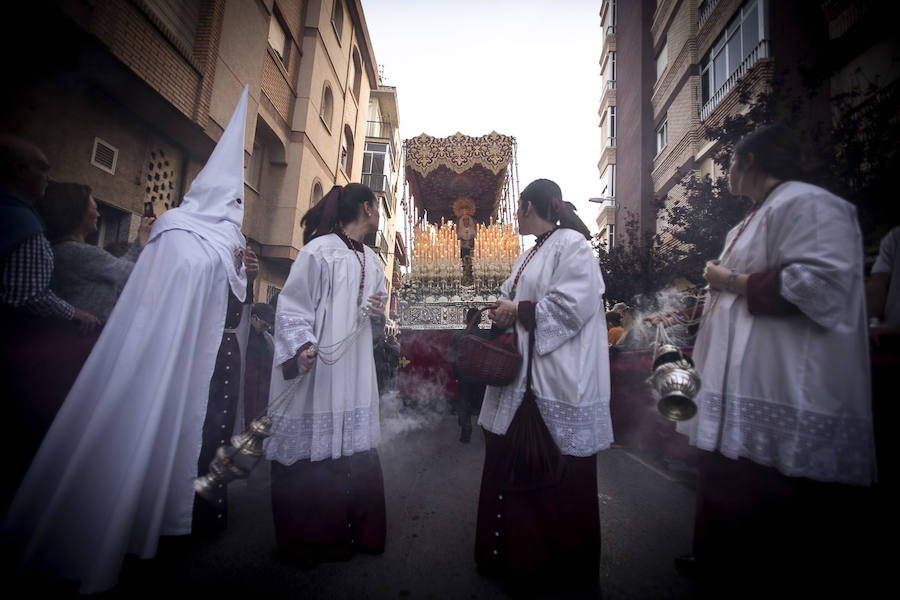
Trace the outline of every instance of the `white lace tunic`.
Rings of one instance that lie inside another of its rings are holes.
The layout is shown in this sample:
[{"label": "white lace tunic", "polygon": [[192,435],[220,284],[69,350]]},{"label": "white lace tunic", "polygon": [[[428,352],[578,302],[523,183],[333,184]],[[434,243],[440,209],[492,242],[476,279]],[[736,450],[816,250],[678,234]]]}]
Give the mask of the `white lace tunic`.
[{"label": "white lace tunic", "polygon": [[[533,388],[542,417],[562,453],[573,456],[589,456],[609,447],[613,440],[609,409],[610,384],[608,350],[602,296],[605,288],[597,261],[589,244],[581,234],[569,229],[559,229],[550,236],[524,269],[518,283],[515,300],[535,302],[535,344],[532,370]],[[527,372],[528,332],[517,320],[516,326],[519,350],[526,358],[516,379],[506,387],[487,387],[478,423],[495,434],[505,434],[524,396]],[[528,251],[514,263],[510,278],[501,286],[502,298],[508,300],[515,276]]]},{"label": "white lace tunic", "polygon": [[[328,365],[319,360],[297,387],[293,399],[283,418],[275,420],[275,433],[267,441],[267,458],[288,465],[306,458],[314,461],[350,455],[377,447],[380,440],[379,401],[373,353],[372,331],[367,317],[362,330],[336,364]],[[336,234],[329,234],[313,240],[302,249],[294,263],[278,301],[275,323],[275,352],[270,395],[270,405],[294,380],[284,380],[280,365],[294,356],[303,343],[311,342],[323,348],[345,338],[357,327],[359,310],[357,302],[361,271],[357,256]],[[365,247],[366,272],[362,303],[377,292],[386,293],[383,271],[378,258],[371,249]]]},{"label": "white lace tunic", "polygon": [[[801,182],[787,182],[777,187],[755,215],[722,264],[743,274],[781,269],[780,293],[804,314],[788,316],[754,316],[748,312],[746,297],[726,292],[713,292],[707,302],[693,356],[702,381],[697,417],[678,425],[678,430],[689,435],[690,443],[704,450],[716,450],[730,458],[744,457],[788,475],[867,486],[875,477],[868,348],[864,300],[862,242],[854,207],[826,190]],[[736,234],[737,226],[726,236],[726,249]]]}]

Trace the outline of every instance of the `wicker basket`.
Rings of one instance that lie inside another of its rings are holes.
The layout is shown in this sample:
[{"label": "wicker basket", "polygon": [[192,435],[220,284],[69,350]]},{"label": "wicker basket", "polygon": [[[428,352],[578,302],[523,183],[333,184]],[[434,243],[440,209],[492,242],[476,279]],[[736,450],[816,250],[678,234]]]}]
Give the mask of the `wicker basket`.
[{"label": "wicker basket", "polygon": [[457,369],[461,377],[470,382],[496,386],[502,386],[511,383],[519,373],[523,358],[518,349],[514,332],[505,333],[489,341],[471,332],[481,318],[481,314],[486,308],[478,311],[477,315],[469,322],[457,345]]}]

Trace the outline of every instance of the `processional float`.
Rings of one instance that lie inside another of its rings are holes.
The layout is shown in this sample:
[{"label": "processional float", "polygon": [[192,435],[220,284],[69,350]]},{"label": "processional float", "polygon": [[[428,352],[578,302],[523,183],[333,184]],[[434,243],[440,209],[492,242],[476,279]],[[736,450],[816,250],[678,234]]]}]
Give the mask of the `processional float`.
[{"label": "processional float", "polygon": [[405,329],[454,329],[462,326],[467,308],[493,303],[498,298],[500,285],[508,276],[522,248],[515,218],[518,189],[515,138],[494,132],[480,137],[472,137],[457,133],[446,138],[436,138],[423,134],[406,141],[404,145],[407,189],[404,194],[407,217],[406,238],[411,249],[411,270],[405,275],[400,295],[399,314],[400,326]]}]

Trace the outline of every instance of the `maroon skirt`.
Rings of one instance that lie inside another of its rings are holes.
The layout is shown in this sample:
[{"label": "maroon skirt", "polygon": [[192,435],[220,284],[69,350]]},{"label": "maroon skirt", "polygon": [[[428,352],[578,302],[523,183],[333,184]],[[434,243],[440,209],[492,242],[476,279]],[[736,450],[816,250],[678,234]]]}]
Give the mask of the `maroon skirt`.
[{"label": "maroon skirt", "polygon": [[508,437],[485,431],[485,460],[479,500],[475,550],[476,563],[482,573],[502,575],[511,588],[530,590],[552,586],[553,590],[595,588],[599,583],[600,531],[596,468],[596,455],[585,457],[565,456],[565,475],[557,485],[529,490],[509,491],[503,456],[511,451]]},{"label": "maroon skirt", "polygon": [[311,461],[303,460],[288,467],[276,462],[271,463],[271,493],[277,545],[283,557],[307,566],[326,561],[348,560],[355,552],[380,553],[384,551],[386,531],[386,514],[382,471],[377,451],[373,450],[334,460]]}]

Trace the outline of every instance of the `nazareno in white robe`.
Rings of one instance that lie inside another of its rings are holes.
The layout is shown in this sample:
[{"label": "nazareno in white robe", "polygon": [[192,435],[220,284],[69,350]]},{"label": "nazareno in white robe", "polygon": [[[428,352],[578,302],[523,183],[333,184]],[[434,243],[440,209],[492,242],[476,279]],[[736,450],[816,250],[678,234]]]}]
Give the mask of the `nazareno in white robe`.
[{"label": "nazareno in white robe", "polygon": [[[710,292],[692,357],[702,380],[696,417],[678,424],[677,430],[688,435],[692,445],[734,459],[744,457],[762,465],[774,467],[783,474],[822,481],[864,485],[872,484],[876,475],[871,406],[870,375],[863,278],[862,240],[854,206],[821,188],[800,182],[787,182],[777,187],[754,216],[721,265],[745,274],[781,269],[780,293],[804,314],[787,316],[754,316],[748,311],[746,297],[727,292]],[[737,226],[726,236],[726,249],[738,231]]]},{"label": "nazareno in white robe", "polygon": [[[525,268],[519,280],[514,300],[535,302],[535,342],[532,371],[532,386],[540,412],[553,438],[563,454],[584,457],[609,447],[614,440],[609,410],[610,384],[608,349],[602,297],[605,287],[597,260],[589,244],[581,234],[571,229],[559,229],[548,238]],[[487,386],[478,423],[494,434],[505,434],[525,394],[527,370],[528,333],[517,320],[516,327],[518,348],[525,359],[516,380],[504,387]],[[527,250],[514,263],[510,277],[501,285],[502,298],[508,300],[514,278],[527,254]]]},{"label": "nazareno in white robe", "polygon": [[[247,96],[246,86],[224,134],[180,206],[161,215],[92,351],[44,439],[4,519],[0,537],[19,551],[20,569],[80,581],[80,593],[98,593],[115,585],[126,552],[146,559],[155,555],[159,536],[190,534],[194,496],[192,478],[196,476],[211,379],[224,328],[229,288],[241,301],[245,298],[247,282],[241,259],[246,242],[240,231],[243,215],[243,165]],[[247,307],[237,336],[244,356],[248,330]]]},{"label": "nazareno in white robe", "polygon": [[[379,401],[373,351],[373,338],[369,318],[364,317],[362,331],[335,365],[327,365],[319,359],[294,391],[283,416],[275,420],[274,433],[266,442],[266,457],[288,466],[299,460],[337,459],[377,447],[380,441]],[[275,350],[270,393],[270,406],[294,380],[285,380],[280,365],[292,358],[303,344],[310,342],[324,348],[347,337],[357,325],[360,311],[357,301],[361,272],[357,256],[336,234],[328,234],[314,239],[302,248],[279,295],[275,323]],[[362,299],[365,306],[370,295],[380,292],[386,295],[383,269],[378,258],[370,248],[364,247],[366,276]]]}]

